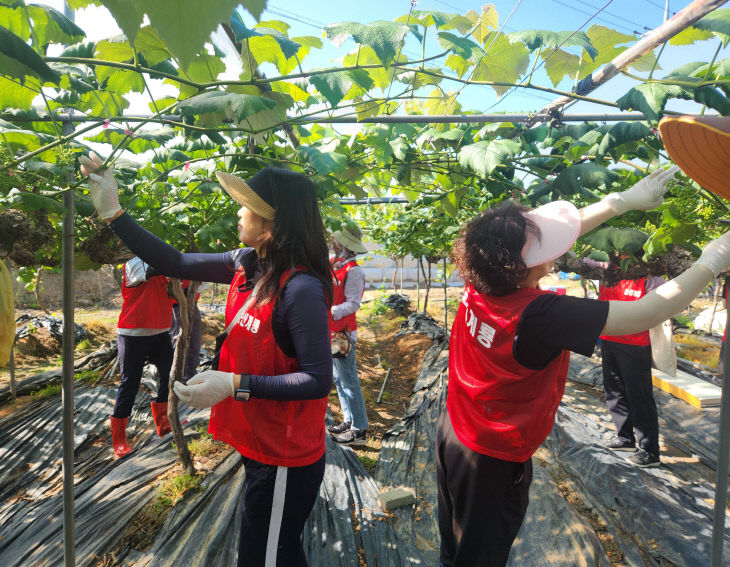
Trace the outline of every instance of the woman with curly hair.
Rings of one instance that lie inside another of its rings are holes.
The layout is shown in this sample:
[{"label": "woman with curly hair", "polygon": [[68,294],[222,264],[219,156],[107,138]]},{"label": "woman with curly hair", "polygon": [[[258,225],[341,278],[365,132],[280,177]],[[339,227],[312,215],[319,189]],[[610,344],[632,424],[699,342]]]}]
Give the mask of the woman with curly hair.
[{"label": "woman with curly hair", "polygon": [[452,259],[467,284],[451,331],[447,404],[438,424],[436,447],[438,494],[438,515],[441,538],[440,558],[442,567],[504,566],[526,512],[532,475],[531,456],[550,432],[565,386],[570,350],[590,357],[599,335],[622,335],[648,329],[684,308],[730,261],[730,232],[709,244],[697,262],[684,273],[636,301],[600,301],[555,294],[540,289],[538,281],[552,270],[554,260],[566,252],[578,237],[612,217],[628,210],[649,210],[661,204],[668,183],[678,168],[656,171],[622,194],[612,193],[599,202],[579,210],[567,202],[553,202],[532,211],[513,204],[486,211],[464,226],[454,246]]}]

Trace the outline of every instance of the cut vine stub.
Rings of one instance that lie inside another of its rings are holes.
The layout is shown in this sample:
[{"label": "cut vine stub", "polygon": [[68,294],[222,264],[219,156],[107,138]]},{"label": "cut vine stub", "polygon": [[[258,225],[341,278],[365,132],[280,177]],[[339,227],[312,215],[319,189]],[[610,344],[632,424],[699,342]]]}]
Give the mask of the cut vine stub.
[{"label": "cut vine stub", "polygon": [[726,199],[730,199],[730,141],[730,117],[710,116],[666,116],[659,122],[659,129],[665,148],[674,162],[681,168],[684,173],[706,189]]}]

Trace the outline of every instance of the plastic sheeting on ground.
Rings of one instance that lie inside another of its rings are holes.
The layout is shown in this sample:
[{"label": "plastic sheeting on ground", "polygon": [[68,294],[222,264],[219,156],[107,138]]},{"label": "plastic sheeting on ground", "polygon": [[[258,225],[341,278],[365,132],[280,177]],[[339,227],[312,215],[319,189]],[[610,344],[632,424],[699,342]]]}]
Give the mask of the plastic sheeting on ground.
[{"label": "plastic sheeting on ground", "polygon": [[[581,565],[609,566],[610,562],[603,542],[609,534],[624,555],[620,563],[632,566],[657,566],[669,563],[691,567],[707,564],[712,523],[712,470],[691,457],[695,454],[712,467],[717,443],[717,412],[702,412],[656,390],[664,442],[685,453],[688,458],[672,460],[659,469],[638,470],[625,461],[625,455],[610,452],[602,446],[613,434],[600,387],[569,384],[552,432],[533,460],[534,476],[527,515],[511,553],[510,564],[570,567]],[[448,360],[447,337],[431,319],[413,315],[405,332],[425,332],[434,340],[419,371],[409,409],[384,437],[374,479],[370,477],[351,449],[327,443],[327,464],[319,498],[304,530],[306,554],[312,567],[437,565],[438,543],[434,452],[436,422],[445,402]],[[115,548],[118,564],[137,567],[226,566],[234,564],[238,544],[240,495],[246,474],[238,454],[232,454],[204,479],[203,491],[190,493],[172,509],[150,549],[143,552],[120,548],[119,542],[135,516],[156,495],[152,482],[178,460],[170,446],[171,436],[156,438],[149,413],[149,397],[141,392],[130,424],[136,450],[126,459],[114,461],[106,433],[98,443],[113,403],[113,387],[76,387],[76,513],[77,566],[94,565],[98,559]],[[58,398],[34,403],[0,422],[0,553],[3,566],[59,565],[62,561],[60,406]],[[376,503],[379,490],[397,486],[411,487],[416,492],[417,504],[386,515]],[[596,361],[573,356],[570,376],[594,385],[600,372]],[[207,410],[188,414],[188,431],[207,416]],[[154,390],[154,377],[147,372],[143,382]]]},{"label": "plastic sheeting on ground", "polygon": [[[47,329],[54,338],[61,341],[63,333],[63,320],[59,318],[49,315],[35,316],[24,314],[16,318],[16,323],[24,323],[21,327],[16,330],[16,334],[17,338],[23,338],[32,333],[34,328],[42,327]],[[80,325],[74,322],[74,342],[78,342],[87,337],[87,331]]]}]

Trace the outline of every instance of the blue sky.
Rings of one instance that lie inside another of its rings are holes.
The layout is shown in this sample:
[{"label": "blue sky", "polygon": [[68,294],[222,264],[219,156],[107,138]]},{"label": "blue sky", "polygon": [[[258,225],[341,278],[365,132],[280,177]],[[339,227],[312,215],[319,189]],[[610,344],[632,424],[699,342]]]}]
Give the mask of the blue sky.
[{"label": "blue sky", "polygon": [[[640,34],[663,23],[665,0],[494,0],[494,5],[499,15],[500,26],[506,23],[504,32],[538,29],[561,31],[585,30],[594,24],[610,27],[627,34]],[[290,36],[307,35],[322,36],[322,26],[332,23],[350,21],[365,23],[377,20],[392,20],[409,12],[411,0],[374,0],[357,2],[322,0],[270,0],[262,18],[282,20],[290,24]],[[460,99],[464,108],[486,112],[536,111],[555,97],[549,94],[519,89],[498,100],[490,87],[468,87]],[[659,62],[663,70],[658,75],[691,61],[710,61],[717,44],[717,39],[682,47],[666,47]],[[97,40],[119,33],[112,18],[104,8],[92,7],[76,12],[76,21],[86,31],[90,40]],[[421,0],[414,3],[414,9],[461,13],[471,10],[480,11],[482,4],[471,0]],[[350,40],[338,49],[325,39],[322,52],[313,50],[304,62],[307,68],[329,66],[355,46]],[[618,76],[591,94],[597,98],[614,101],[632,87],[634,81]],[[570,112],[613,112],[610,108],[579,102],[570,108]],[[421,47],[410,36],[403,51],[411,60],[419,57]],[[690,112],[698,108],[693,103],[674,101],[668,108]],[[689,0],[669,0],[669,16],[689,4]],[[545,86],[552,86],[544,72],[538,71],[533,82]],[[148,99],[133,102],[132,109],[146,111]],[[42,0],[47,4],[62,10],[63,0]],[[573,83],[567,80],[558,87],[569,90]],[[721,51],[719,59],[729,56]],[[250,25],[254,24],[253,18],[248,16]]]},{"label": "blue sky", "polygon": [[[526,0],[497,0],[492,2],[498,12],[500,27],[506,22],[504,32],[538,29],[557,31],[585,30],[595,24],[613,28],[624,34],[642,34],[664,22],[665,0]],[[376,20],[392,20],[409,12],[410,0],[377,0],[366,2],[338,2],[334,11],[332,1],[310,0],[305,4],[298,0],[274,0],[269,2],[263,18],[284,20],[291,25],[290,35],[321,35],[321,27],[326,24],[345,21],[369,22]],[[461,100],[465,108],[493,112],[535,111],[554,98],[552,95],[519,89],[498,101],[493,90],[488,87],[469,88]],[[660,65],[666,72],[690,61],[710,61],[717,44],[716,40],[697,43],[693,46],[675,47],[668,46],[661,55]],[[415,3],[415,9],[462,13],[472,10],[479,12],[483,4],[469,0],[423,0]],[[596,98],[614,101],[633,86],[633,80],[617,76],[594,93]],[[346,43],[339,51],[332,46],[323,52],[318,63],[311,54],[306,62],[313,66],[324,66],[347,51]],[[610,108],[594,106],[588,103],[578,103],[571,108],[571,112],[612,112]],[[691,2],[687,0],[669,0],[669,17]],[[404,49],[410,58],[416,58],[420,50],[411,38]],[[693,103],[677,102],[669,107],[688,112],[694,108]],[[535,83],[545,86],[551,86],[546,74],[537,71]],[[569,90],[572,84],[567,82],[559,87]],[[720,58],[727,57],[721,51]]]}]

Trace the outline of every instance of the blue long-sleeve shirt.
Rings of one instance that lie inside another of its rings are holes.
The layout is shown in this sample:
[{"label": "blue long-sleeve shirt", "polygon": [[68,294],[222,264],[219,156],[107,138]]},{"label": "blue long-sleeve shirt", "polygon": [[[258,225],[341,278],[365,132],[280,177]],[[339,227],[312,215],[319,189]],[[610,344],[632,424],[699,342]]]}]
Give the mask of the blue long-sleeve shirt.
[{"label": "blue long-sleeve shirt", "polygon": [[[286,400],[318,399],[327,395],[332,385],[332,364],[327,303],[324,285],[315,277],[306,273],[300,273],[289,281],[281,294],[272,316],[272,326],[275,340],[283,352],[289,356],[296,357],[302,370],[296,372],[273,376],[251,375],[250,386],[252,396],[265,399]],[[248,281],[255,279],[258,271],[258,258],[254,248],[242,248],[221,253],[182,253],[140,226],[125,212],[110,223],[110,227],[124,242],[131,251],[164,275],[176,278],[230,284],[238,268],[243,267]]]}]

